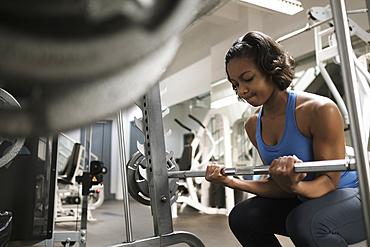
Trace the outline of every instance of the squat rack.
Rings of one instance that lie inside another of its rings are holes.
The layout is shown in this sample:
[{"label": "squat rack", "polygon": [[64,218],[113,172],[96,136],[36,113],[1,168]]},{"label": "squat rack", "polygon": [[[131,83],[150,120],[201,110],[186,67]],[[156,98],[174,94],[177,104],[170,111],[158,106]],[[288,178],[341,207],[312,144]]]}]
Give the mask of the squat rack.
[{"label": "squat rack", "polygon": [[348,21],[344,0],[331,0],[331,5],[333,13],[333,19],[337,37],[339,54],[343,79],[344,87],[346,94],[349,114],[349,118],[351,125],[350,131],[356,159],[360,192],[362,204],[364,220],[367,239],[370,240],[370,199],[369,178],[370,174],[369,167],[369,160],[365,138],[362,134],[364,130],[363,122],[359,120],[362,115],[359,98],[359,92],[355,69],[355,65],[353,56],[349,31]]},{"label": "squat rack", "polygon": [[[191,246],[204,246],[201,240],[193,234],[186,232],[174,232],[173,229],[169,196],[168,181],[169,176],[175,177],[175,173],[168,173],[165,164],[170,157],[166,155],[160,97],[159,85],[157,83],[140,101],[138,105],[143,112],[142,128],[145,139],[144,147],[145,151],[145,156],[148,161],[147,176],[151,202],[151,210],[153,218],[155,236],[139,240],[133,240],[131,233],[127,233],[128,237],[126,242],[114,245],[110,245],[110,247],[130,246],[167,246],[183,242]],[[350,132],[355,152],[356,162],[344,160],[316,162],[317,166],[313,166],[312,162],[306,162],[309,168],[304,168],[300,172],[314,171],[321,170],[330,170],[332,166],[340,166],[336,171],[341,171],[357,169],[358,173],[360,191],[367,239],[370,239],[370,218],[369,159],[365,139],[363,135],[364,129],[363,123],[360,119],[362,115],[361,111],[357,81],[347,19],[348,19],[346,10],[344,0],[331,0],[331,5],[333,13],[333,18],[337,39],[345,92],[348,106],[349,118],[351,125]],[[131,229],[131,223],[130,219],[126,219],[126,230]],[[187,176],[204,176],[204,170],[201,174],[187,173]],[[258,173],[266,173],[266,167],[262,167]],[[229,171],[229,175],[235,174],[238,170],[234,169]],[[129,207],[125,207],[125,215],[129,214]],[[122,121],[119,121],[119,128],[123,128]],[[123,155],[123,149],[120,144],[120,151]],[[124,195],[128,195],[127,191],[124,191]],[[245,171],[249,175],[251,171]],[[125,171],[122,176],[126,176]],[[127,201],[128,197],[123,199]],[[127,181],[124,177],[123,181]]]}]

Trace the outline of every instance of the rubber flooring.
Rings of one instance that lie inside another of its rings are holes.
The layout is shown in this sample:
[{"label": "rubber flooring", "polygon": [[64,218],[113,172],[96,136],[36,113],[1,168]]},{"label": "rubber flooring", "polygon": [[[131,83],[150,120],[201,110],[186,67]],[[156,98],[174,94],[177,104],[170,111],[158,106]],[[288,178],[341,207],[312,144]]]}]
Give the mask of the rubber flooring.
[{"label": "rubber flooring", "polygon": [[[178,217],[173,219],[173,227],[174,231],[183,231],[193,233],[208,247],[236,247],[241,246],[235,238],[228,227],[227,216],[223,215],[210,215],[202,214],[188,206],[187,206],[183,213],[178,213]],[[127,241],[123,209],[123,202],[119,200],[110,200],[104,202],[102,206],[92,212],[94,221],[88,221],[87,232],[87,247],[92,247],[113,246]],[[154,230],[150,207],[141,204],[133,200],[130,201],[133,240],[140,240],[149,238],[154,236]],[[65,231],[69,230],[74,231],[78,226],[74,223],[58,223],[56,226],[56,231],[60,230]],[[294,246],[288,237],[277,236],[283,247],[292,247]],[[352,246],[350,247],[366,247],[366,241]],[[189,245],[184,243],[181,243],[170,246],[180,247]],[[63,246],[59,243],[55,243],[54,246]],[[73,245],[78,247],[78,244]]]}]

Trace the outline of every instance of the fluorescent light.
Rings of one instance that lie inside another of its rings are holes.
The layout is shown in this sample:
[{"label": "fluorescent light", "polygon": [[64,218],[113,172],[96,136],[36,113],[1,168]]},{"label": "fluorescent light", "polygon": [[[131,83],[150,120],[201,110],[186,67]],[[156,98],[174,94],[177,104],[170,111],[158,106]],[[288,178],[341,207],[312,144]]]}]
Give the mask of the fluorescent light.
[{"label": "fluorescent light", "polygon": [[303,10],[302,3],[298,1],[294,0],[242,0],[240,1],[256,5],[262,7],[266,8],[283,13],[291,15],[293,15]]},{"label": "fluorescent light", "polygon": [[224,79],[221,79],[212,83],[211,82],[211,87],[214,87],[222,84],[226,82],[229,82],[227,78],[222,78]]},{"label": "fluorescent light", "polygon": [[238,102],[238,99],[236,95],[232,95],[215,101],[213,102],[211,102],[210,107],[213,109],[218,109],[235,103]]}]

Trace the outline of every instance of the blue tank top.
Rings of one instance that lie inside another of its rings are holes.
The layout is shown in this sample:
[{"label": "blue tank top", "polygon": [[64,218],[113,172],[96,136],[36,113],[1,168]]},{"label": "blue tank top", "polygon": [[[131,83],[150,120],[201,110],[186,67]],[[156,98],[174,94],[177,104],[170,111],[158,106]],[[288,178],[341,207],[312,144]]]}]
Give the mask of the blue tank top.
[{"label": "blue tank top", "polygon": [[[295,118],[295,110],[296,94],[292,89],[289,93],[286,112],[285,125],[283,135],[279,143],[274,146],[268,146],[263,142],[261,134],[261,116],[263,111],[263,107],[262,105],[257,120],[256,140],[259,152],[265,164],[270,165],[274,159],[283,156],[290,156],[295,155],[304,162],[312,161],[314,160],[312,143],[312,138],[305,137],[298,129]],[[342,188],[349,187],[354,188],[358,187],[357,172],[355,171],[348,172],[343,172],[339,183],[338,188]],[[307,175],[302,181],[309,181],[315,179],[315,173],[307,173]],[[305,201],[306,199],[298,197],[301,201]]]}]

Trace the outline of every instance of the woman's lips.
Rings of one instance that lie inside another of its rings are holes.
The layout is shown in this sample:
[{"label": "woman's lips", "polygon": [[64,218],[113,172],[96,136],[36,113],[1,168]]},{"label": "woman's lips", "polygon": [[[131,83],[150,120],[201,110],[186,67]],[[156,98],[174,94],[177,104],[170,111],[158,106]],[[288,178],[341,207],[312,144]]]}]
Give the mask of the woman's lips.
[{"label": "woman's lips", "polygon": [[244,97],[244,100],[247,101],[251,99],[254,95],[249,95],[248,97]]}]

